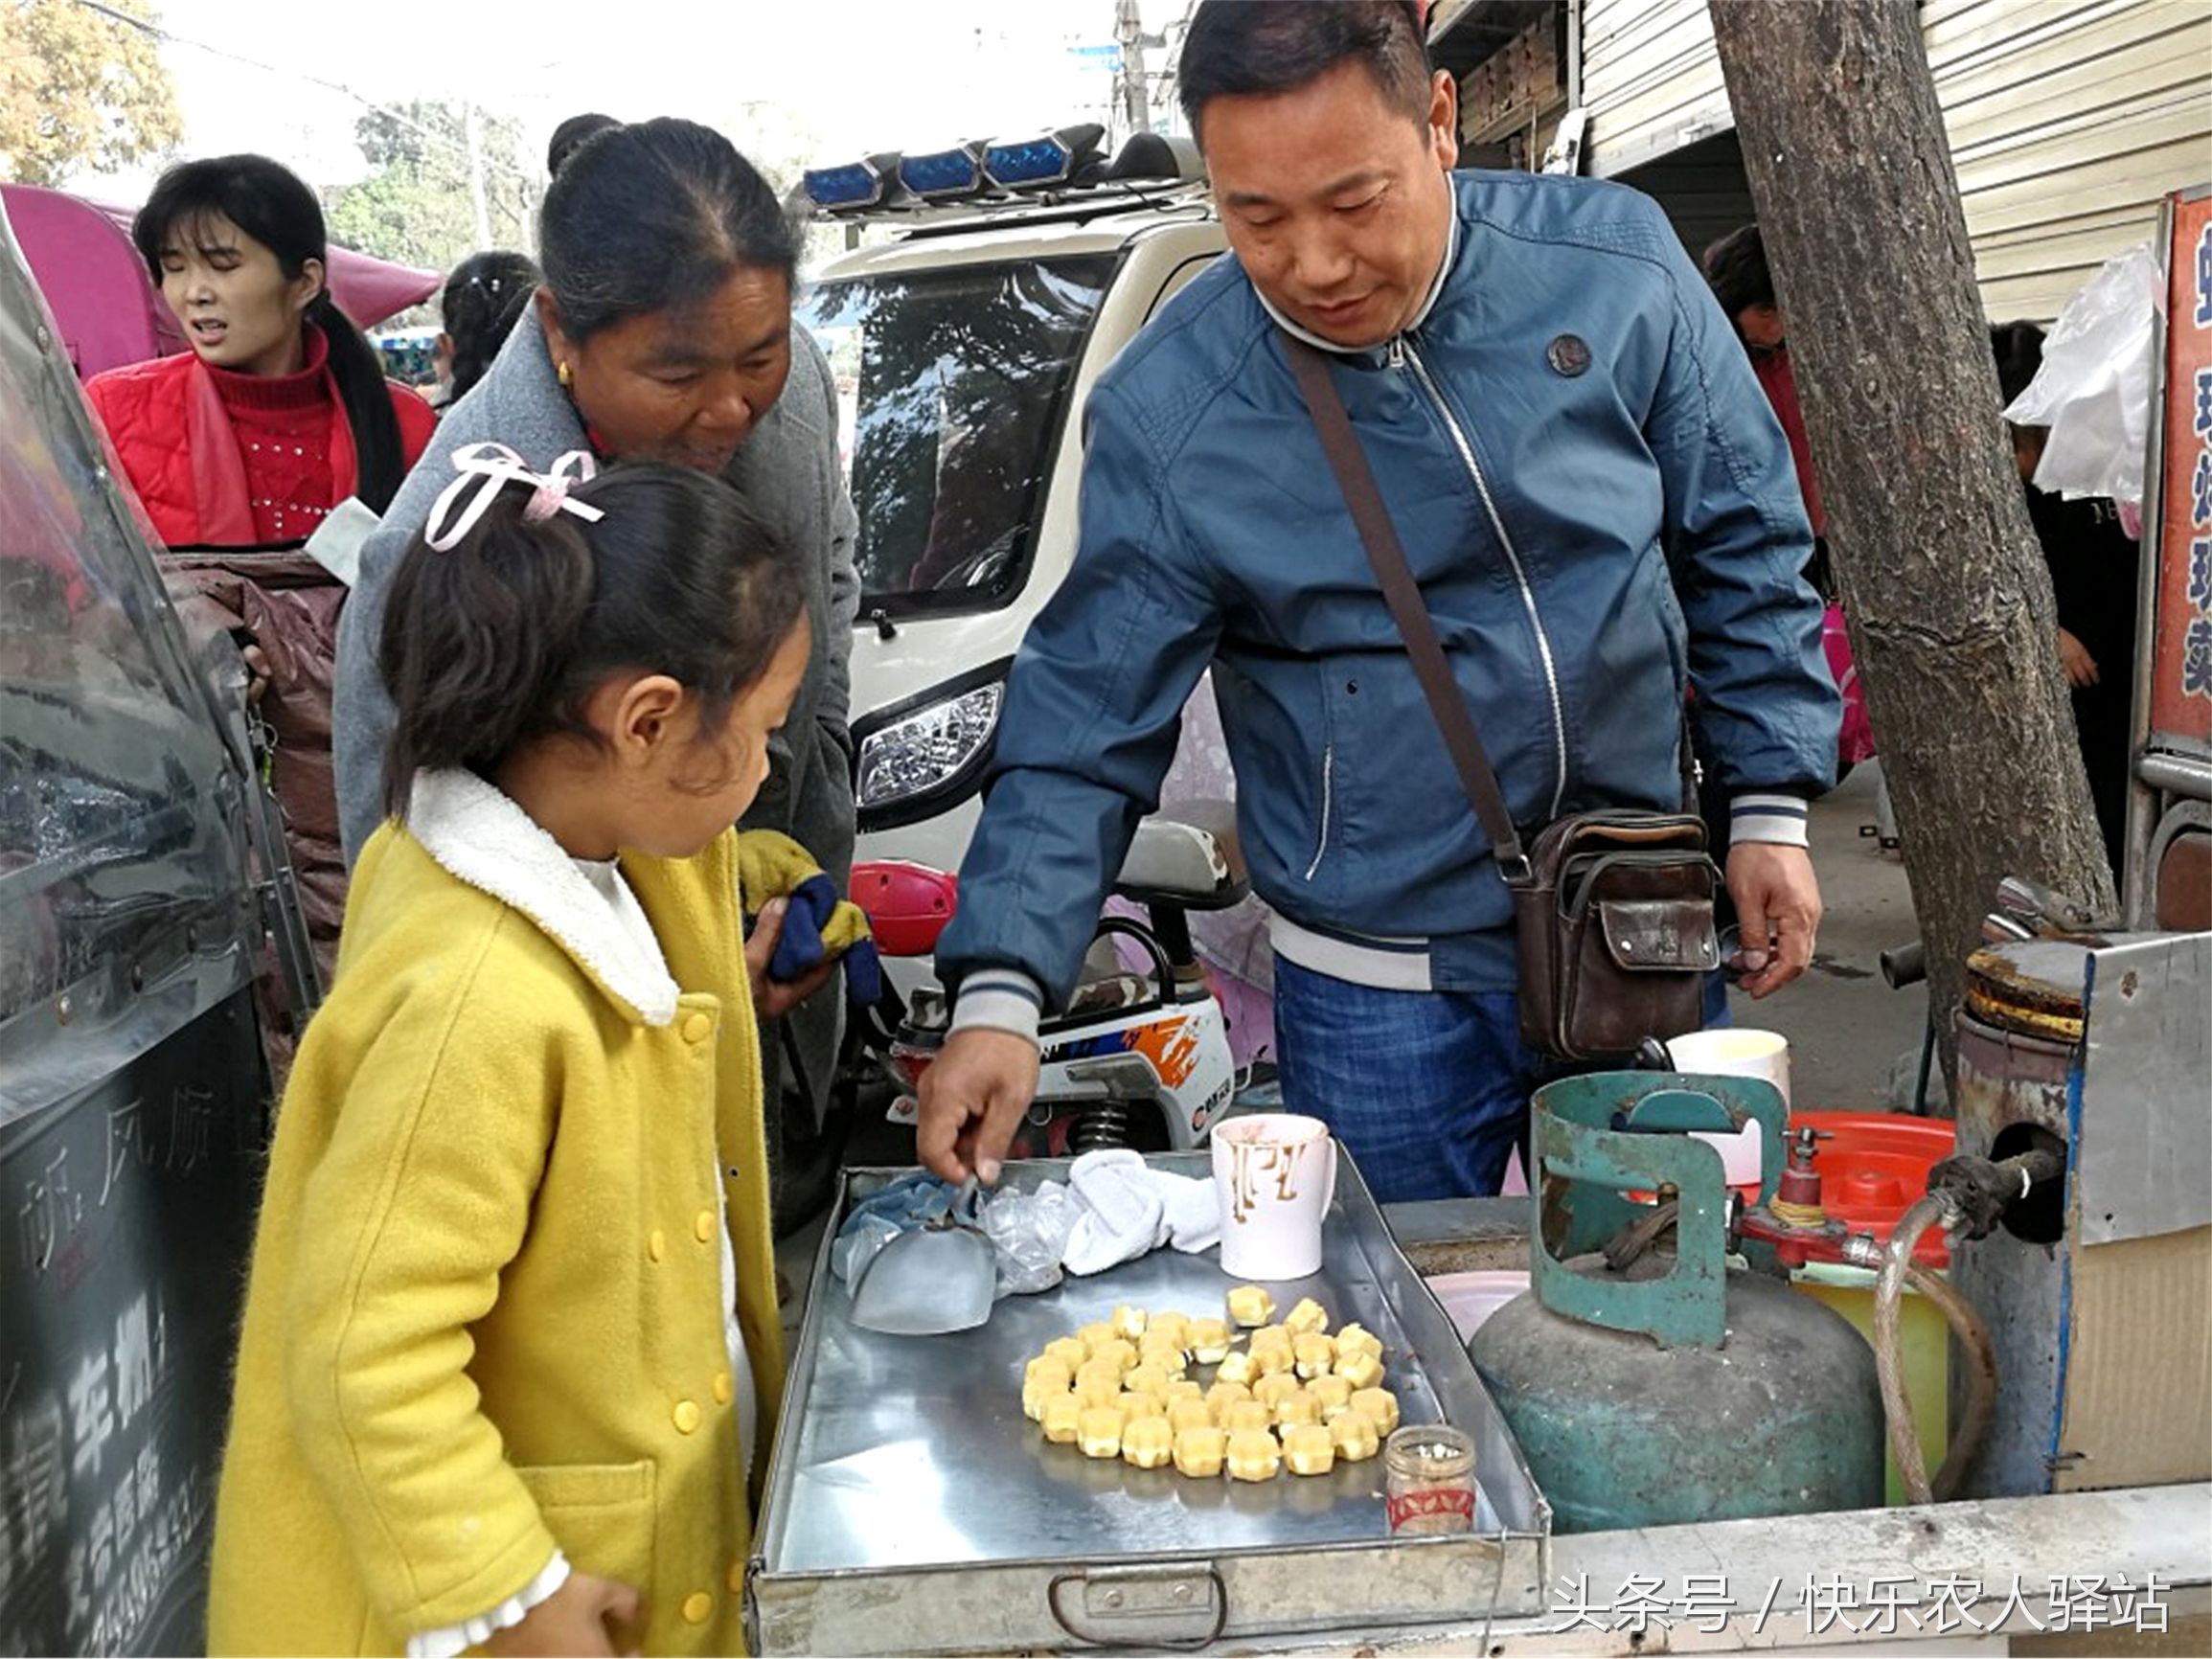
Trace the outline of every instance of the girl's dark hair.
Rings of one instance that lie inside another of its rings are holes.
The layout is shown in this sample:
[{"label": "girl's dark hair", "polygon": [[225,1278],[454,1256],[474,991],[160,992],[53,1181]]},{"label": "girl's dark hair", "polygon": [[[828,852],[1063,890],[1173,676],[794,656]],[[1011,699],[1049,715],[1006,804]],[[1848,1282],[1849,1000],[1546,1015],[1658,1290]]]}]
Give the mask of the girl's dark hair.
[{"label": "girl's dark hair", "polygon": [[1417,7],[1405,0],[1298,0],[1297,4],[1254,0],[1202,0],[1188,27],[1177,63],[1180,103],[1192,131],[1202,139],[1201,110],[1216,96],[1271,95],[1303,86],[1345,61],[1363,65],[1389,105],[1417,123],[1425,121],[1430,106],[1430,67]]},{"label": "girl's dark hair", "polygon": [[535,262],[521,253],[493,250],[471,255],[450,272],[440,298],[443,326],[451,345],[451,399],[457,401],[481,379],[526,307],[540,275]]},{"label": "girl's dark hair", "polygon": [[403,554],[388,589],[378,661],[397,712],[383,777],[386,810],[403,816],[415,776],[427,768],[466,767],[487,776],[520,743],[559,733],[600,741],[582,713],[594,689],[621,670],[668,674],[699,699],[701,733],[718,731],[737,696],[760,678],[801,614],[804,594],[795,558],[764,532],[733,488],[707,474],[660,463],[622,466],[570,491],[604,514],[594,523],[561,511],[533,524],[522,517],[533,493],[522,484],[508,485],[465,537],[447,552],[433,550],[420,532]]},{"label": "girl's dark hair", "polygon": [[201,221],[219,215],[272,252],[286,279],[296,279],[309,259],[325,264],[325,284],[305,314],[328,338],[328,362],[350,427],[356,462],[356,494],[377,513],[385,511],[404,476],[402,442],[380,360],[359,330],[334,304],[329,283],[329,254],[324,216],[310,187],[280,163],[257,154],[238,154],[181,163],[165,170],[133,220],[132,239],[157,287],[163,279],[162,250],[175,236],[192,234]]},{"label": "girl's dark hair", "polygon": [[1759,226],[1754,222],[1741,227],[1706,247],[1701,260],[1702,270],[1724,314],[1733,325],[1742,311],[1752,307],[1775,305],[1775,293]]},{"label": "girl's dark hair", "polygon": [[2024,392],[2040,371],[2042,361],[2045,333],[2038,325],[2027,321],[2014,321],[1991,326],[1991,336],[2003,405],[2009,406]]},{"label": "girl's dark hair", "polygon": [[720,133],[686,120],[663,118],[604,129],[567,158],[549,189],[540,214],[540,258],[563,332],[580,344],[615,322],[705,300],[742,266],[776,270],[791,281],[798,261],[799,240],[772,188]]}]

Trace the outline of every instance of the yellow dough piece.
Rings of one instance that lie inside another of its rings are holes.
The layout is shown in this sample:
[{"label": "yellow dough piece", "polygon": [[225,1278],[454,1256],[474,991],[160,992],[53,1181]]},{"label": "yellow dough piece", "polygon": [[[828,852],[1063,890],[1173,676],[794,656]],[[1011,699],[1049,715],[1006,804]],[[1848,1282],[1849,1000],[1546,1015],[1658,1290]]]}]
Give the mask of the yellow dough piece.
[{"label": "yellow dough piece", "polygon": [[1261,1375],[1258,1367],[1250,1354],[1233,1351],[1221,1361],[1217,1374],[1217,1384],[1224,1382],[1248,1385]]},{"label": "yellow dough piece", "polygon": [[1057,1360],[1066,1368],[1071,1376],[1088,1358],[1088,1348],[1080,1338],[1064,1337],[1046,1344],[1042,1357]]},{"label": "yellow dough piece", "polygon": [[1072,1386],[1073,1369],[1059,1358],[1048,1354],[1030,1360],[1024,1368],[1024,1385],[1049,1380],[1063,1388]]},{"label": "yellow dough piece", "polygon": [[1270,1432],[1274,1421],[1273,1407],[1254,1399],[1229,1404],[1220,1416],[1220,1426],[1233,1435],[1251,1432]]},{"label": "yellow dough piece", "polygon": [[1166,1420],[1174,1429],[1178,1431],[1189,1428],[1214,1426],[1211,1409],[1202,1398],[1174,1398],[1167,1403]]},{"label": "yellow dough piece", "polygon": [[1299,1336],[1293,1345],[1296,1375],[1303,1379],[1310,1379],[1330,1374],[1337,1356],[1337,1345],[1332,1337],[1318,1332]]},{"label": "yellow dough piece", "polygon": [[1249,1350],[1256,1352],[1265,1348],[1278,1345],[1286,1349],[1290,1349],[1295,1335],[1287,1326],[1277,1323],[1264,1325],[1250,1331],[1248,1342]]},{"label": "yellow dough piece", "polygon": [[1284,1428],[1301,1425],[1317,1425],[1321,1420],[1321,1402],[1304,1389],[1281,1398],[1274,1405],[1276,1424]]},{"label": "yellow dough piece", "polygon": [[1347,1356],[1339,1356],[1334,1368],[1334,1374],[1346,1377],[1354,1383],[1356,1391],[1375,1388],[1382,1381],[1385,1367],[1380,1358],[1370,1353],[1359,1352]]},{"label": "yellow dough piece", "polygon": [[1228,1435],[1225,1455],[1228,1473],[1234,1479],[1255,1482],[1272,1479],[1278,1473],[1281,1460],[1280,1446],[1272,1433],[1250,1430],[1240,1432],[1233,1431]]},{"label": "yellow dough piece", "polygon": [[1328,1313],[1318,1302],[1311,1298],[1304,1298],[1299,1301],[1282,1322],[1293,1336],[1326,1332],[1330,1323]]},{"label": "yellow dough piece", "polygon": [[1387,1390],[1374,1387],[1357,1389],[1350,1399],[1351,1409],[1367,1417],[1375,1423],[1380,1434],[1386,1437],[1400,1425],[1400,1407],[1395,1396]]},{"label": "yellow dough piece", "polygon": [[1211,1478],[1220,1473],[1225,1457],[1227,1436],[1220,1428],[1208,1426],[1193,1426],[1177,1432],[1174,1441],[1174,1460],[1175,1468],[1185,1476],[1196,1478]]},{"label": "yellow dough piece", "polygon": [[1157,1338],[1148,1333],[1140,1342],[1138,1350],[1138,1366],[1158,1366],[1171,1376],[1180,1376],[1186,1369],[1187,1354],[1179,1340]]},{"label": "yellow dough piece", "polygon": [[1177,1376],[1172,1378],[1161,1392],[1163,1398],[1171,1402],[1180,1399],[1202,1400],[1204,1394],[1204,1386],[1195,1379]]},{"label": "yellow dough piece", "polygon": [[1166,1402],[1159,1395],[1147,1391],[1131,1391],[1121,1394],[1115,1402],[1123,1409],[1126,1419],[1133,1420],[1139,1417],[1166,1417]]},{"label": "yellow dough piece", "polygon": [[1377,1455],[1380,1444],[1380,1435],[1375,1420],[1360,1411],[1347,1409],[1335,1416],[1327,1426],[1337,1455],[1350,1462],[1363,1461]]},{"label": "yellow dough piece", "polygon": [[1077,1398],[1071,1395],[1047,1400],[1040,1419],[1045,1440],[1055,1443],[1073,1443],[1079,1439],[1081,1416],[1083,1408]]},{"label": "yellow dough piece", "polygon": [[1146,1309],[1129,1305],[1117,1305],[1111,1316],[1110,1323],[1115,1335],[1133,1342],[1145,1333],[1150,1319]]},{"label": "yellow dough piece", "polygon": [[1088,1352],[1094,1355],[1097,1349],[1103,1343],[1117,1339],[1110,1321],[1101,1321],[1086,1325],[1074,1333],[1076,1338],[1083,1343]]},{"label": "yellow dough piece", "polygon": [[1319,1403],[1322,1420],[1327,1421],[1348,1408],[1353,1390],[1350,1378],[1331,1375],[1313,1377],[1306,1384],[1306,1392]]},{"label": "yellow dough piece", "polygon": [[1097,1344],[1090,1351],[1090,1363],[1097,1364],[1113,1363],[1122,1373],[1131,1369],[1136,1362],[1135,1345],[1117,1337]]},{"label": "yellow dough piece", "polygon": [[1330,1430],[1316,1423],[1286,1429],[1282,1441],[1284,1461],[1294,1475],[1311,1476],[1327,1474],[1333,1469],[1335,1454],[1334,1445]]},{"label": "yellow dough piece", "polygon": [[1231,1332],[1225,1321],[1210,1317],[1202,1317],[1190,1321],[1187,1333],[1187,1343],[1194,1360],[1200,1365],[1219,1365],[1228,1356]]},{"label": "yellow dough piece", "polygon": [[1279,1373],[1263,1376],[1253,1384],[1251,1392],[1253,1399],[1273,1409],[1286,1397],[1302,1393],[1302,1385],[1295,1376],[1288,1373]]},{"label": "yellow dough piece", "polygon": [[1238,1326],[1250,1328],[1264,1325],[1273,1313],[1275,1305],[1271,1296],[1262,1285],[1243,1284],[1234,1287],[1227,1293],[1226,1307],[1229,1319]]},{"label": "yellow dough piece", "polygon": [[1152,1469],[1166,1466],[1173,1457],[1174,1433],[1167,1420],[1159,1416],[1132,1420],[1123,1428],[1121,1438],[1121,1454],[1125,1462],[1139,1468]]},{"label": "yellow dough piece", "polygon": [[1085,1407],[1107,1405],[1117,1401],[1122,1392],[1119,1376],[1106,1377],[1094,1375],[1077,1378],[1072,1392],[1073,1398]]},{"label": "yellow dough piece", "polygon": [[1167,1371],[1161,1367],[1150,1364],[1137,1366],[1128,1371],[1123,1377],[1123,1386],[1131,1392],[1161,1394],[1171,1379]]},{"label": "yellow dough piece", "polygon": [[1365,1351],[1380,1359],[1385,1357],[1385,1348],[1380,1339],[1357,1323],[1349,1323],[1334,1333],[1339,1354]]},{"label": "yellow dough piece", "polygon": [[1251,1361],[1260,1376],[1294,1374],[1295,1360],[1294,1352],[1288,1341],[1278,1343],[1255,1344],[1249,1352]]},{"label": "yellow dough piece", "polygon": [[1207,1390],[1204,1398],[1217,1424],[1220,1424],[1230,1405],[1250,1401],[1252,1398],[1250,1388],[1243,1383],[1226,1379],[1219,1380]]},{"label": "yellow dough piece", "polygon": [[1173,1310],[1152,1313],[1146,1333],[1147,1338],[1172,1343],[1178,1348],[1187,1350],[1189,1346],[1189,1332],[1192,1322],[1190,1316],[1181,1312]]},{"label": "yellow dough piece", "polygon": [[1078,1443],[1084,1456],[1100,1459],[1117,1458],[1120,1454],[1125,1417],[1118,1405],[1091,1407],[1083,1411],[1080,1418]]},{"label": "yellow dough piece", "polygon": [[1071,1389],[1064,1371],[1056,1365],[1039,1371],[1024,1381],[1022,1398],[1025,1415],[1033,1420],[1041,1420],[1045,1404],[1053,1399],[1071,1397]]}]

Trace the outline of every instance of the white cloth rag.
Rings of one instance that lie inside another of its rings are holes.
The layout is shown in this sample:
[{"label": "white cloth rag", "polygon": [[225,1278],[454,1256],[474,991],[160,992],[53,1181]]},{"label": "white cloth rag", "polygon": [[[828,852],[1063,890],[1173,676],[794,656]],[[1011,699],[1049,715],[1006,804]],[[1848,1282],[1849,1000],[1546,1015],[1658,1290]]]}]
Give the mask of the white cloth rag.
[{"label": "white cloth rag", "polygon": [[1218,1197],[1212,1180],[1176,1176],[1148,1168],[1142,1155],[1130,1149],[1094,1151],[1078,1158],[1070,1169],[1068,1181],[1080,1211],[1060,1260],[1066,1271],[1079,1275],[1098,1273],[1167,1243],[1184,1252],[1202,1251],[1220,1241],[1220,1226]]}]

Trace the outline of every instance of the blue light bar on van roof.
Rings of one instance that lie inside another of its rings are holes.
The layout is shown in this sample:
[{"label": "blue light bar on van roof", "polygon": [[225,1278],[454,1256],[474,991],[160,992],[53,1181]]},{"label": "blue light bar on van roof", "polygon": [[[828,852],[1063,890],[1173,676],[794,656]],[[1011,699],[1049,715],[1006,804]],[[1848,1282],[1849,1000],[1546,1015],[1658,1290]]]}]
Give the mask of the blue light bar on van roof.
[{"label": "blue light bar on van roof", "polygon": [[1074,150],[1052,135],[1023,142],[990,146],[984,152],[984,170],[994,184],[1007,189],[1034,188],[1065,181],[1076,160]]},{"label": "blue light bar on van roof", "polygon": [[884,193],[885,176],[868,162],[856,162],[843,166],[807,170],[803,176],[804,192],[816,207],[825,211],[837,212],[876,205]]},{"label": "blue light bar on van roof", "polygon": [[906,156],[900,162],[898,171],[901,183],[915,195],[929,199],[967,194],[982,187],[982,170],[972,150],[964,147],[947,150]]}]

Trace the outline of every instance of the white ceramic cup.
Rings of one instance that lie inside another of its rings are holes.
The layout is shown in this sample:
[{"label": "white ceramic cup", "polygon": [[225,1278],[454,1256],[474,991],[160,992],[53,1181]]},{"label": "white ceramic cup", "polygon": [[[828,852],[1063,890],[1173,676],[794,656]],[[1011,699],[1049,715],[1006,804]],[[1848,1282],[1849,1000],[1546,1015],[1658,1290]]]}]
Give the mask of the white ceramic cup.
[{"label": "white ceramic cup", "polygon": [[[1791,1102],[1788,1040],[1777,1033],[1739,1028],[1705,1030],[1668,1040],[1666,1045],[1676,1070],[1685,1074],[1760,1079],[1776,1086],[1787,1109]],[[1763,1173],[1762,1138],[1756,1123],[1734,1134],[1707,1133],[1696,1135],[1722,1153],[1729,1185],[1758,1184]]]},{"label": "white ceramic cup", "polygon": [[1322,1225],[1334,1193],[1337,1151],[1325,1123],[1296,1114],[1257,1114],[1225,1119],[1216,1125],[1211,1140],[1214,1178],[1221,1217],[1220,1265],[1233,1278],[1266,1281],[1298,1280],[1318,1272],[1323,1259]]}]

